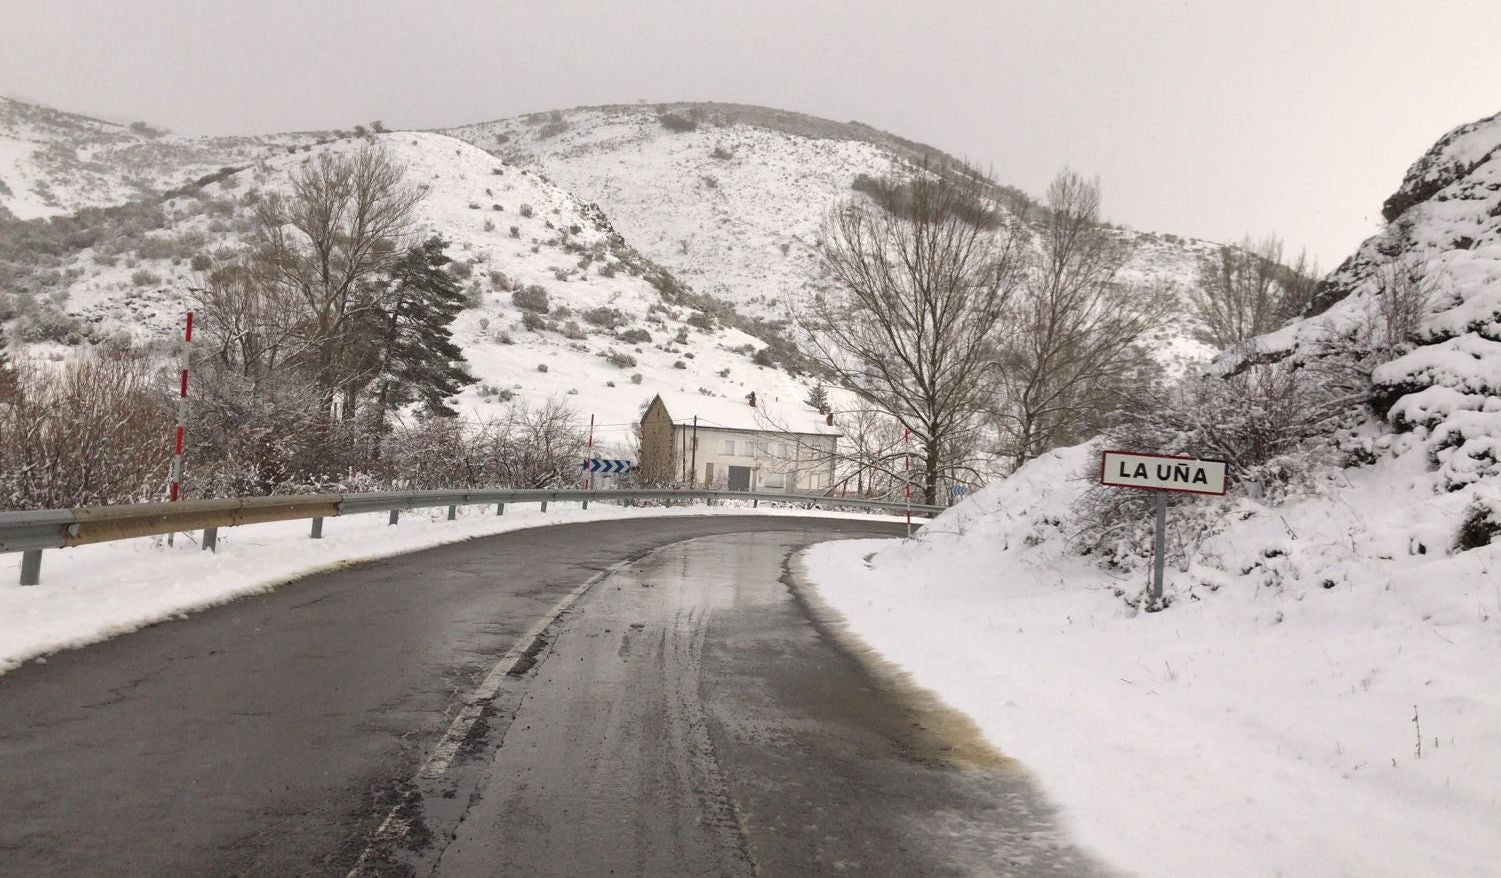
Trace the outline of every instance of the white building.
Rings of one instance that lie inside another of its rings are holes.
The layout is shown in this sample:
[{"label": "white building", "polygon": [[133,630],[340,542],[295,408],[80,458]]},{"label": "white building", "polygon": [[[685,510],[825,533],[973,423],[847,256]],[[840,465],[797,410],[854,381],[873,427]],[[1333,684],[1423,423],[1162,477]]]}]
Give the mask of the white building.
[{"label": "white building", "polygon": [[822,493],[834,486],[838,432],[827,418],[800,401],[789,403],[748,397],[742,400],[691,393],[660,393],[651,401],[642,419],[641,472],[647,482],[661,484],[675,483],[732,490]]}]

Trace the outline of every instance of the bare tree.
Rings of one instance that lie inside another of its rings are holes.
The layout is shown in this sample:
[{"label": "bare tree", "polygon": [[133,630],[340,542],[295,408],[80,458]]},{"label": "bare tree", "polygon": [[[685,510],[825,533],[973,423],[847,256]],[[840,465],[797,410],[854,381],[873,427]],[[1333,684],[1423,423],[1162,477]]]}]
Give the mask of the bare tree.
[{"label": "bare tree", "polygon": [[888,196],[877,201],[858,197],[839,205],[824,221],[819,248],[821,261],[835,288],[831,295],[820,294],[796,318],[810,338],[810,352],[848,388],[911,432],[922,470],[918,477],[926,503],[936,503],[941,479],[961,455],[978,444],[980,420],[993,384],[986,341],[1006,312],[1018,268],[1018,236],[991,205],[979,178],[923,163],[903,183],[886,185]]},{"label": "bare tree", "polygon": [[1223,349],[1234,348],[1277,328],[1289,319],[1303,313],[1312,297],[1312,279],[1305,274],[1315,270],[1302,259],[1294,270],[1284,266],[1282,242],[1273,235],[1258,241],[1246,238],[1238,245],[1224,245],[1215,254],[1201,263],[1197,287],[1189,291],[1190,302],[1203,327],[1200,336],[1202,341]]},{"label": "bare tree", "polygon": [[194,310],[199,314],[202,331],[218,365],[233,371],[254,386],[274,372],[287,356],[294,356],[303,349],[294,341],[303,317],[301,299],[284,286],[261,284],[241,254],[216,259],[208,271],[199,276],[193,290]]},{"label": "bare tree", "polygon": [[1100,184],[1065,169],[1051,183],[1041,229],[1010,310],[996,365],[1001,388],[995,412],[1001,451],[1013,471],[1028,460],[1052,448],[1079,441],[1102,430],[1130,393],[1149,381],[1155,362],[1139,343],[1146,332],[1160,324],[1171,302],[1163,289],[1124,283],[1119,275],[1130,254],[1128,247],[1100,223]]},{"label": "bare tree", "polygon": [[1372,280],[1372,304],[1366,317],[1363,333],[1369,337],[1363,340],[1385,360],[1403,353],[1418,339],[1420,329],[1438,285],[1440,275],[1428,273],[1425,262],[1420,255],[1411,254],[1388,262],[1377,270]]},{"label": "bare tree", "polygon": [[405,182],[405,169],[380,146],[366,145],[352,155],[322,154],[294,178],[289,196],[272,195],[257,202],[252,263],[257,282],[272,296],[287,295],[300,301],[306,316],[299,329],[301,357],[333,411],[352,414],[364,355],[356,336],[367,321],[361,317],[380,306],[377,295],[382,285],[370,282],[393,267],[408,247],[416,207],[427,192]]}]

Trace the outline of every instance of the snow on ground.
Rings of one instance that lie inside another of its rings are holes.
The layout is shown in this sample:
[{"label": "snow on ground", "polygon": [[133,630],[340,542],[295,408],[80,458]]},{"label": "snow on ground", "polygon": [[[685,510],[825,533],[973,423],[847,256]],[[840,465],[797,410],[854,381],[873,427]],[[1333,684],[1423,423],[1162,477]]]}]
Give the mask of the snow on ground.
[{"label": "snow on ground", "polygon": [[1318,494],[1273,509],[1245,499],[1223,501],[1223,529],[1201,543],[1187,572],[1169,568],[1166,591],[1176,601],[1163,613],[1135,613],[1123,599],[1141,593],[1147,573],[1110,573],[1069,549],[1070,504],[1086,485],[1086,447],[1055,452],[937,518],[911,540],[856,541],[816,545],[806,556],[810,577],[857,635],[980,725],[993,744],[1031,769],[1080,841],[1126,872],[1156,876],[1496,876],[1501,858],[1501,546],[1448,552],[1471,490],[1437,493],[1420,446],[1374,466],[1334,473]]},{"label": "snow on ground", "polygon": [[[0,674],[55,651],[93,643],[248,595],[268,591],[310,573],[482,536],[566,523],[605,521],[631,518],[753,514],[771,516],[850,517],[848,512],[786,508],[749,510],[740,505],[625,508],[596,503],[590,510],[570,503],[552,504],[545,514],[535,505],[510,505],[500,517],[489,507],[461,507],[457,521],[449,522],[443,509],[404,513],[397,527],[388,525],[385,513],[326,519],[322,540],[308,539],[308,521],[291,521],[221,529],[215,553],[200,550],[195,534],[179,536],[171,548],[162,537],[145,538],[44,552],[40,586],[18,587],[20,554],[0,554]],[[885,516],[869,516],[877,520],[899,520]]]}]

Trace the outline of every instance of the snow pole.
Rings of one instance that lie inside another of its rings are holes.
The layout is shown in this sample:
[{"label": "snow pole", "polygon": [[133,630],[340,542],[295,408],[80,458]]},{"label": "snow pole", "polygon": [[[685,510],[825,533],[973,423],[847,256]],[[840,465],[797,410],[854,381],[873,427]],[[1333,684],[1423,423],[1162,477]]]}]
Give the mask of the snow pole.
[{"label": "snow pole", "polygon": [[911,434],[909,428],[904,428],[904,443],[905,447],[904,460],[904,466],[905,484],[904,489],[906,512],[906,520],[907,538],[912,535],[911,510],[912,485],[911,480],[911,447],[910,442]]},{"label": "snow pole", "polygon": [[[188,396],[190,349],[193,325],[193,311],[187,311],[180,365],[180,396],[177,408],[174,435],[174,452],[169,493],[169,501],[174,503],[179,500],[188,406]],[[173,545],[174,534],[167,534],[168,546]]]}]

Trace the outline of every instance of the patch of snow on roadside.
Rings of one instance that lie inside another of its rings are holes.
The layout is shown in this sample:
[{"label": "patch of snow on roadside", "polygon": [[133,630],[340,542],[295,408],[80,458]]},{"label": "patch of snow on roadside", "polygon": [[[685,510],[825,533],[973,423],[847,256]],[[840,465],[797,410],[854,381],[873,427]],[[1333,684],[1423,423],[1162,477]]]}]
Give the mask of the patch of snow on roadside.
[{"label": "patch of snow on roadside", "polygon": [[1167,592],[1177,600],[1166,612],[1137,614],[1122,599],[1144,583],[1100,568],[1067,546],[1071,503],[1084,488],[1088,448],[1050,453],[935,520],[909,541],[860,541],[819,545],[808,552],[808,574],[857,635],[980,725],[993,744],[1031,769],[1081,842],[1127,872],[1158,876],[1484,875],[1501,859],[1501,634],[1501,546],[1447,554],[1470,492],[1436,493],[1420,449],[1366,469],[1345,471],[1346,486],[1273,509],[1246,500],[1228,501],[1227,527],[1206,540],[1189,571],[1169,569]]}]

